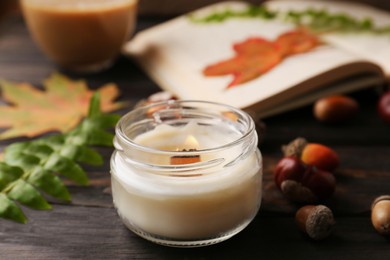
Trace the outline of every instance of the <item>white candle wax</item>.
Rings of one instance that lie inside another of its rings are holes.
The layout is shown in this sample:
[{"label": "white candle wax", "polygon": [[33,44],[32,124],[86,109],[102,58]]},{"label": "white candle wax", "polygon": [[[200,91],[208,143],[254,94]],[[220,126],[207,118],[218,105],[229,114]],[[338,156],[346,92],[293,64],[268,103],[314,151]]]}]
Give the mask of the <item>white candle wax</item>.
[{"label": "white candle wax", "polygon": [[[209,170],[203,170],[199,176],[196,170],[190,172],[187,177],[179,176],[166,176],[170,173],[153,174],[137,167],[130,167],[127,161],[120,156],[114,155],[112,163],[112,189],[114,202],[119,214],[129,228],[139,233],[145,232],[158,237],[165,237],[178,240],[192,240],[216,237],[227,232],[235,233],[247,225],[252,219],[259,208],[261,197],[261,166],[259,152],[255,151],[236,163],[228,166],[226,164],[232,161],[243,152],[235,150],[223,149],[216,152],[201,153],[200,161],[204,162],[220,158],[224,159],[221,164]],[[192,122],[184,126],[175,127],[164,124],[158,126],[153,130],[137,136],[133,141],[137,144],[155,149],[173,151],[185,149],[196,149],[202,151],[226,145],[240,138],[242,134],[226,125],[204,125]],[[165,157],[149,158],[153,164],[169,165],[169,159]],[[198,143],[193,144],[185,142],[189,135],[193,136]]]}]

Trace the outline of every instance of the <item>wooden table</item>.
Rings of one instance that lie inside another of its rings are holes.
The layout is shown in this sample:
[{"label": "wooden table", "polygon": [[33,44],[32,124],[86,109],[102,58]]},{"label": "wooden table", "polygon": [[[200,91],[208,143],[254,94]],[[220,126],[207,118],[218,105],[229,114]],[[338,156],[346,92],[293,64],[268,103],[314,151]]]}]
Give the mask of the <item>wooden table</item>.
[{"label": "wooden table", "polygon": [[[352,94],[360,103],[360,112],[353,120],[337,126],[322,125],[313,118],[310,106],[264,120],[267,126],[265,138],[260,147],[264,158],[264,196],[260,212],[252,223],[241,233],[225,242],[208,247],[188,249],[171,248],[153,244],[137,236],[125,228],[113,207],[111,195],[106,192],[110,184],[109,163],[110,149],[102,149],[106,163],[101,167],[91,167],[87,169],[91,184],[87,187],[68,185],[73,199],[72,204],[55,204],[51,211],[37,211],[25,209],[29,219],[28,224],[24,225],[0,219],[0,259],[68,259],[72,258],[95,259],[291,259],[390,259],[390,241],[376,233],[370,222],[370,204],[376,196],[390,193],[390,125],[385,125],[379,118],[376,111],[377,93],[373,90],[365,90]],[[338,184],[334,196],[324,203],[334,210],[336,222],[334,233],[329,239],[319,242],[313,242],[298,231],[294,221],[294,215],[298,207],[285,199],[275,187],[272,177],[272,172],[281,155],[280,146],[299,136],[305,137],[312,142],[318,142],[331,146],[340,154],[341,165],[336,174]],[[40,53],[31,40],[21,17],[9,17],[0,24],[0,78],[16,81],[28,81],[39,87],[42,80],[58,69]],[[86,78],[93,89],[107,82],[115,82],[123,92],[122,100],[129,100],[132,104],[159,90],[156,84],[151,81],[138,67],[125,57],[121,57],[113,68],[100,74],[85,76],[64,73],[73,78]],[[139,20],[138,30],[148,27],[162,20]],[[3,148],[15,140],[0,142]]]}]

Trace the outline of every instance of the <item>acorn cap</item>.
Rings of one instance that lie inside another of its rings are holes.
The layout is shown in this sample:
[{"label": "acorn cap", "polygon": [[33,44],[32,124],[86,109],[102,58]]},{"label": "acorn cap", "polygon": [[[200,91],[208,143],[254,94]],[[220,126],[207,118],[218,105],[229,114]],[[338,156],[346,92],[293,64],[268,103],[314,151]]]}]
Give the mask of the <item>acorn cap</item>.
[{"label": "acorn cap", "polygon": [[306,232],[309,237],[315,240],[321,240],[329,236],[333,232],[333,227],[335,223],[332,211],[327,207],[323,205],[318,205],[312,209],[310,213],[307,218],[305,226]]},{"label": "acorn cap", "polygon": [[300,182],[293,180],[286,180],[281,183],[281,184],[280,188],[285,197],[294,202],[305,203],[312,203],[318,201],[318,197],[307,187],[303,186]]},{"label": "acorn cap", "polygon": [[299,158],[304,148],[308,143],[306,139],[301,137],[299,137],[295,139],[288,144],[287,145],[283,145],[282,148],[281,148],[284,155],[284,156],[288,157],[289,156],[295,156]]},{"label": "acorn cap", "polygon": [[371,221],[376,231],[380,234],[386,236],[390,236],[390,195],[384,195],[377,197],[372,204],[371,219]]},{"label": "acorn cap", "polygon": [[378,197],[373,201],[373,203],[371,204],[371,208],[372,210],[374,206],[379,202],[385,200],[390,200],[390,195],[382,195]]}]

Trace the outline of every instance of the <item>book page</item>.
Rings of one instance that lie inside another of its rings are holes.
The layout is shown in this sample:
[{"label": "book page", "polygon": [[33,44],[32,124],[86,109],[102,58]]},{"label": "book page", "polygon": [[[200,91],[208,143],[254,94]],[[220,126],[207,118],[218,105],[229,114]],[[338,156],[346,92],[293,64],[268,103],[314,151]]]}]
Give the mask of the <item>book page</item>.
[{"label": "book page", "polygon": [[[329,43],[344,49],[363,58],[376,63],[381,66],[387,75],[390,76],[390,34],[378,34],[366,32],[358,33],[354,32],[348,33],[328,33],[323,36],[323,39]],[[332,13],[344,13],[355,18],[360,19],[370,18],[376,26],[382,27],[386,26],[390,26],[390,13],[367,5],[350,2],[317,0],[271,0],[264,4],[272,10],[275,10],[287,12],[291,10],[306,10],[309,6],[318,9],[324,9]]]},{"label": "book page", "polygon": [[[253,37],[273,41],[281,34],[295,29],[293,25],[282,21],[244,18],[231,19],[218,23],[195,23],[187,16],[183,16],[138,33],[125,47],[125,53],[135,59],[162,88],[172,92],[181,99],[195,99],[219,102],[242,108],[246,108],[295,86],[306,80],[317,76],[337,67],[362,61],[360,57],[328,44],[323,44],[307,52],[289,56],[280,61],[277,65],[260,76],[249,81],[230,88],[226,88],[233,79],[234,75],[211,76],[205,76],[203,71],[209,65],[234,57],[235,53],[233,46]],[[247,6],[241,2],[227,2],[204,8],[194,15],[202,15],[219,10],[242,8]],[[344,66],[343,72],[347,72]]]}]

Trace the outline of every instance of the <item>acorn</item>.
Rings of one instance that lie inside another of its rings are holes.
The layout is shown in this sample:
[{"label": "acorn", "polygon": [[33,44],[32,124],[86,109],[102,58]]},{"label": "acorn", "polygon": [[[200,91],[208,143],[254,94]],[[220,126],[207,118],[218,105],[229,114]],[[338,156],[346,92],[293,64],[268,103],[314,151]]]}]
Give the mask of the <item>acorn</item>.
[{"label": "acorn", "polygon": [[339,95],[334,95],[332,96],[325,97],[316,101],[314,105],[313,112],[316,119],[322,122],[327,123],[339,123],[347,120],[351,118],[358,112],[359,106],[357,102],[353,98],[345,96]]},{"label": "acorn", "polygon": [[378,112],[380,116],[385,123],[390,124],[390,90],[386,92],[380,97],[377,107]]},{"label": "acorn", "polygon": [[390,234],[390,195],[384,195],[377,198],[376,198],[372,204],[371,209],[371,220],[373,225],[377,232],[381,234],[382,235],[389,236]]},{"label": "acorn", "polygon": [[315,166],[320,169],[327,171],[332,172],[339,166],[340,162],[339,156],[334,150],[329,147],[322,144],[316,143],[310,143],[304,138],[299,137],[289,143],[289,144],[282,146],[282,150],[285,156],[295,156],[299,158],[306,164]]},{"label": "acorn", "polygon": [[304,164],[301,160],[294,156],[285,157],[280,160],[276,166],[274,173],[274,178],[276,185],[285,197],[291,201],[301,203],[312,203],[329,198],[335,192],[336,181],[334,176],[330,173],[312,166]]},{"label": "acorn", "polygon": [[296,212],[295,219],[298,226],[301,231],[308,235],[311,239],[316,240],[320,240],[324,239],[328,237],[332,234],[335,223],[334,217],[332,211],[327,207],[323,205],[307,205],[302,207]]}]

